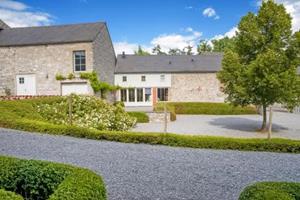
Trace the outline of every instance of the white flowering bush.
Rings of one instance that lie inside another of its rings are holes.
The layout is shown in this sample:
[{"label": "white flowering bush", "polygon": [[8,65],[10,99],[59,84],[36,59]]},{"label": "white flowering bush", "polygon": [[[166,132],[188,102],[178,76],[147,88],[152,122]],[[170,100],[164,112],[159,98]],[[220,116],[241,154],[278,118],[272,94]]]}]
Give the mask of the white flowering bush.
[{"label": "white flowering bush", "polygon": [[[103,100],[93,96],[83,96],[71,94],[72,104],[72,124],[76,126],[95,129],[102,130],[111,130],[124,131],[128,130],[134,126],[136,122],[135,118],[129,116],[121,105],[112,105]],[[42,117],[54,123],[59,124],[70,124],[69,115],[69,108],[68,97],[62,97],[61,101],[56,102],[51,104],[41,104],[37,106],[37,110]]]}]

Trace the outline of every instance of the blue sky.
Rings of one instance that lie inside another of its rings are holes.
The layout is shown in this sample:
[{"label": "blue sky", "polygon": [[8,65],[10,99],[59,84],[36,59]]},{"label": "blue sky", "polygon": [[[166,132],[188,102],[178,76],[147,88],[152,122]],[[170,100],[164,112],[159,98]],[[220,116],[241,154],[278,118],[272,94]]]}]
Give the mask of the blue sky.
[{"label": "blue sky", "polygon": [[[242,16],[250,12],[257,12],[258,8],[258,0],[162,0],[60,0],[0,0],[0,19],[2,19],[12,26],[29,26],[76,23],[102,21],[106,21],[109,27],[112,39],[118,52],[124,50],[130,54],[140,43],[145,49],[150,50],[155,44],[161,44],[164,49],[171,48],[181,48],[188,44],[195,46],[202,39],[206,39],[219,38],[225,35],[230,36],[234,34],[236,26]],[[300,0],[278,0],[290,7],[290,11],[296,13],[300,12]]]}]

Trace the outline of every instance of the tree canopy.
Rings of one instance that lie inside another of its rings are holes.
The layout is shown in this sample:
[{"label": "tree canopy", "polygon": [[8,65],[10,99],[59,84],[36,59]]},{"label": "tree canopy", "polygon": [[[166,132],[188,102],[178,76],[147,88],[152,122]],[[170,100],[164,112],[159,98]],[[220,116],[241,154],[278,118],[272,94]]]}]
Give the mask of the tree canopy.
[{"label": "tree canopy", "polygon": [[228,101],[236,105],[245,105],[252,104],[258,106],[262,106],[263,110],[263,117],[262,130],[266,129],[266,108],[276,103],[280,103],[285,105],[289,108],[299,105],[300,89],[300,79],[296,72],[299,65],[300,50],[300,32],[292,33],[291,24],[291,17],[286,11],[283,5],[277,4],[272,0],[267,0],[263,2],[257,16],[253,13],[249,13],[242,18],[238,26],[238,30],[233,44],[233,48],[226,48],[224,58],[222,62],[223,68],[217,75],[224,87],[224,91],[227,96]]},{"label": "tree canopy", "polygon": [[139,44],[138,49],[138,50],[133,53],[136,55],[142,56],[149,55],[150,55],[150,53],[142,49],[142,48]]}]

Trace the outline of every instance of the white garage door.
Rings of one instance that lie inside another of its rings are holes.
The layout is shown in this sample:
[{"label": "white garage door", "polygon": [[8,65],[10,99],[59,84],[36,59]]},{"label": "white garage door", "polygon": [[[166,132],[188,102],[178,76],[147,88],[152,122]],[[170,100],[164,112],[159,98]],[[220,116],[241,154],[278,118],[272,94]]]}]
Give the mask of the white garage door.
[{"label": "white garage door", "polygon": [[89,94],[89,88],[87,83],[63,83],[62,86],[62,95],[68,95],[73,93],[76,94]]},{"label": "white garage door", "polygon": [[31,75],[25,74],[27,75],[18,75],[16,76],[17,94],[18,95],[24,96],[25,95],[36,95],[36,78],[34,74],[29,74]]}]

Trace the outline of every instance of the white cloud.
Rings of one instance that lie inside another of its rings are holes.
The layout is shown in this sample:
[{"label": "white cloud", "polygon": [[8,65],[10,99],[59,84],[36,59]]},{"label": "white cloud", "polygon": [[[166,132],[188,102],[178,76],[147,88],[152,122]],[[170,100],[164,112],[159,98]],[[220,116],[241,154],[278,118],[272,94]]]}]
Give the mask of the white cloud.
[{"label": "white cloud", "polygon": [[212,18],[210,17],[213,17],[215,19],[219,19],[220,18],[217,14],[215,10],[213,8],[209,7],[209,8],[204,9],[202,13],[204,16]]},{"label": "white cloud", "polygon": [[138,44],[134,43],[122,42],[116,42],[115,44],[114,42],[114,47],[116,55],[117,54],[122,54],[122,52],[125,52],[127,54],[133,54],[138,48]]},{"label": "white cloud", "polygon": [[[161,50],[165,52],[167,52],[172,48],[176,48],[181,49],[181,50],[189,45],[194,47],[193,49],[195,53],[196,51],[196,47],[202,35],[202,33],[194,30],[193,28],[189,27],[185,29],[184,30],[184,34],[173,33],[171,34],[162,34],[153,38],[150,42],[150,44],[142,45],[141,45],[144,51],[145,50],[151,53],[154,46],[159,45],[161,46]],[[136,49],[137,51],[138,45],[137,43],[119,42],[115,42],[114,45],[115,50],[116,54],[121,54],[124,50],[126,54],[133,54]]]},{"label": "white cloud", "polygon": [[2,20],[10,26],[13,27],[20,27],[33,26],[48,25],[52,23],[52,17],[50,14],[42,12],[34,11],[31,10],[29,6],[23,3],[17,1],[7,0],[0,0],[0,19]]},{"label": "white cloud", "polygon": [[223,34],[220,34],[215,36],[210,40],[218,39],[216,40],[221,39],[225,37],[231,38],[235,36],[237,31],[238,31],[238,28],[236,27],[231,28],[228,32],[227,32]]},{"label": "white cloud", "polygon": [[7,9],[16,10],[20,11],[25,10],[29,7],[23,3],[11,0],[0,0],[0,7],[3,8]]}]

